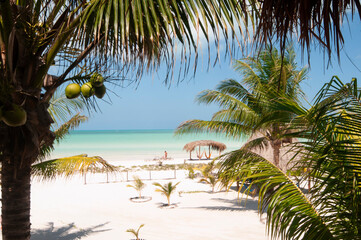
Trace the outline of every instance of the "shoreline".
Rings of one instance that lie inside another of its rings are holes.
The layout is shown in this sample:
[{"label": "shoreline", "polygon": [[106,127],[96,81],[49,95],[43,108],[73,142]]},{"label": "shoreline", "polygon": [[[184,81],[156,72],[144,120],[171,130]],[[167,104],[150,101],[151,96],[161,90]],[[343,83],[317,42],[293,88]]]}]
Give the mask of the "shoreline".
[{"label": "shoreline", "polygon": [[140,159],[124,161],[111,161],[113,160],[107,161],[107,162],[115,166],[119,166],[130,167],[135,166],[154,165],[159,165],[160,161],[162,165],[169,164],[167,165],[187,164],[206,164],[212,161],[214,159],[202,159],[200,160],[196,159],[188,160],[190,159],[179,158],[176,158],[172,159],[165,159],[167,160],[161,159],[152,159],[146,160]]}]

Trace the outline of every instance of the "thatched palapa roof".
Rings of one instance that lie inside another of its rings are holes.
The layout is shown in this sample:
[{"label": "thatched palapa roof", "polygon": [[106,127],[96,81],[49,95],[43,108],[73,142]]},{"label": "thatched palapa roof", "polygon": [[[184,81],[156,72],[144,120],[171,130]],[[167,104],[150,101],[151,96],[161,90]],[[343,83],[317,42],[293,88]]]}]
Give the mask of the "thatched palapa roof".
[{"label": "thatched palapa roof", "polygon": [[183,149],[184,150],[185,150],[188,152],[192,152],[196,147],[201,146],[208,146],[212,148],[212,150],[217,150],[221,152],[225,150],[226,149],[226,145],[222,143],[211,140],[200,140],[192,142],[186,144]]}]

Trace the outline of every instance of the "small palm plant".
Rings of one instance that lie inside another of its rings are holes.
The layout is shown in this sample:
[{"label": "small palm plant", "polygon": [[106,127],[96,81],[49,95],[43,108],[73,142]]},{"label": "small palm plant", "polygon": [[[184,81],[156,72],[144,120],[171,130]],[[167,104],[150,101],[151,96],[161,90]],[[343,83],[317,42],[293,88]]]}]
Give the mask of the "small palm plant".
[{"label": "small palm plant", "polygon": [[141,191],[145,188],[146,184],[137,176],[135,176],[134,179],[134,183],[133,185],[129,184],[128,183],[127,187],[131,187],[135,189],[137,192],[138,190],[139,195],[139,199],[141,199],[142,198]]},{"label": "small palm plant", "polygon": [[188,178],[193,179],[197,176],[196,175],[192,166],[188,166],[187,168],[188,172]]},{"label": "small palm plant", "polygon": [[179,182],[174,185],[173,184],[172,182],[165,183],[164,185],[160,185],[162,184],[155,182],[157,183],[153,183],[154,186],[159,187],[154,191],[159,192],[161,192],[161,194],[166,196],[167,198],[168,206],[170,206],[170,196],[175,192],[176,188],[176,186],[181,182]]},{"label": "small palm plant", "polygon": [[127,229],[126,232],[132,233],[136,238],[136,240],[140,240],[139,236],[139,232],[140,230],[144,225],[145,224],[141,224],[137,230],[133,229]]},{"label": "small palm plant", "polygon": [[212,173],[216,168],[216,164],[214,159],[213,161],[209,163],[205,166],[203,167],[201,171],[204,178],[208,178],[209,175],[212,175]]},{"label": "small palm plant", "polygon": [[203,178],[198,181],[200,182],[204,182],[208,184],[212,187],[212,194],[214,191],[214,189],[217,183],[218,183],[218,179],[212,174],[209,174]]},{"label": "small palm plant", "polygon": [[202,170],[202,175],[203,175],[202,179],[199,180],[199,182],[204,182],[208,184],[212,187],[212,192],[214,192],[214,189],[217,183],[218,183],[218,179],[216,177],[212,172],[215,170],[216,166],[214,159],[213,161],[207,164]]}]

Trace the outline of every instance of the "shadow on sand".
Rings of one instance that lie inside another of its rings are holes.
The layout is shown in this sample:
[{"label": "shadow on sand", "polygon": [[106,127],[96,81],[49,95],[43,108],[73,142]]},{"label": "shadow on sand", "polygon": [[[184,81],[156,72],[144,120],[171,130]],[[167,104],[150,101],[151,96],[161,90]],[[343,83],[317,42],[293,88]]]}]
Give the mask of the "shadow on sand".
[{"label": "shadow on sand", "polygon": [[215,198],[211,198],[211,200],[216,201],[220,203],[220,205],[205,206],[193,207],[184,207],[187,208],[193,208],[209,210],[218,211],[258,211],[258,200],[250,199],[251,198],[245,199],[235,199]]},{"label": "shadow on sand", "polygon": [[178,204],[180,203],[173,203],[169,205],[166,203],[159,202],[155,204],[159,207],[157,208],[172,209],[178,207]]},{"label": "shadow on sand", "polygon": [[221,206],[206,206],[198,207],[209,210],[226,211],[258,211],[258,200],[250,199],[251,198],[245,199],[241,199],[243,198],[238,199],[234,199],[216,198],[212,198],[211,200],[219,202],[223,203],[222,204]]},{"label": "shadow on sand", "polygon": [[47,227],[43,229],[32,229],[31,235],[32,233],[31,239],[34,240],[71,240],[80,239],[87,236],[101,232],[109,231],[111,229],[99,229],[103,227],[108,223],[101,224],[94,226],[86,228],[79,228],[73,223],[68,224],[60,227],[54,227],[54,223],[53,222],[49,222]]}]

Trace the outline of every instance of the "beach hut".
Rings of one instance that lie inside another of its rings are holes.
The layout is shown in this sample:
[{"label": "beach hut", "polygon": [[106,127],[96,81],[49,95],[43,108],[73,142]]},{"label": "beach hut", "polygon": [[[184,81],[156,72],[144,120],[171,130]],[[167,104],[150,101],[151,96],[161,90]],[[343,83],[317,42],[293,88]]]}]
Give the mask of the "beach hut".
[{"label": "beach hut", "polygon": [[190,153],[190,159],[192,159],[192,151],[194,151],[198,146],[198,151],[197,156],[200,160],[202,158],[203,152],[202,155],[200,150],[202,146],[204,146],[208,147],[208,157],[206,153],[205,154],[206,158],[209,159],[211,158],[211,149],[219,151],[219,153],[220,153],[226,149],[226,145],[222,143],[211,140],[197,140],[199,141],[194,141],[186,144],[183,149]]}]

